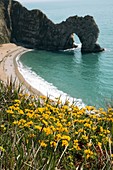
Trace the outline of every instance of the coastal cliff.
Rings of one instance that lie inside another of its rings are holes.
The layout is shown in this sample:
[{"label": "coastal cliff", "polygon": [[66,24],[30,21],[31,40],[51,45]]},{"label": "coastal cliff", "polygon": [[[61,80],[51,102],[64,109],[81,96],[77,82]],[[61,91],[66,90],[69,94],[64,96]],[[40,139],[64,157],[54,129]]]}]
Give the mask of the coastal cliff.
[{"label": "coastal cliff", "polygon": [[11,23],[10,16],[11,10],[10,12],[11,8],[11,3],[12,1],[5,0],[4,2],[4,0],[0,0],[0,44],[6,43],[10,42],[11,36]]},{"label": "coastal cliff", "polygon": [[46,15],[39,10],[33,10],[29,11],[18,2],[17,1],[7,0],[1,0],[0,3],[0,44],[5,43],[12,42],[26,46],[30,48],[33,48],[45,50],[62,50],[69,49],[75,47],[74,42],[74,38],[73,34],[75,33],[79,38],[82,44],[81,50],[83,53],[103,51],[103,47],[102,49],[99,44],[95,44],[98,38],[99,33],[99,29],[97,25],[92,16],[88,16],[82,17],[74,16],[70,17],[61,23],[57,24],[55,24],[49,19],[48,19]]}]

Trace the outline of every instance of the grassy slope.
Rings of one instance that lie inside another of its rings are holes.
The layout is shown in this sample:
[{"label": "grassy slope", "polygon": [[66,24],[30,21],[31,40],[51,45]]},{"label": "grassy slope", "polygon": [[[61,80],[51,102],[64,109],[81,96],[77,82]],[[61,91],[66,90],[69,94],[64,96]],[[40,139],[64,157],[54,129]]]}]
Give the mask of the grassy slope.
[{"label": "grassy slope", "polygon": [[113,155],[112,145],[113,127],[113,110],[111,107],[105,112],[101,107],[98,111],[97,109],[91,106],[81,109],[77,108],[74,104],[70,105],[67,100],[63,105],[60,100],[61,99],[56,99],[56,101],[53,101],[48,98],[43,96],[39,97],[30,96],[22,91],[21,90],[20,86],[16,87],[16,82],[12,82],[11,79],[5,86],[3,82],[0,82],[0,168],[3,170],[7,169],[12,170],[12,169],[19,170],[31,170],[35,169],[42,170],[53,170],[57,169],[64,170],[74,170],[78,168],[82,169],[99,169],[97,170],[106,169],[112,169]]}]

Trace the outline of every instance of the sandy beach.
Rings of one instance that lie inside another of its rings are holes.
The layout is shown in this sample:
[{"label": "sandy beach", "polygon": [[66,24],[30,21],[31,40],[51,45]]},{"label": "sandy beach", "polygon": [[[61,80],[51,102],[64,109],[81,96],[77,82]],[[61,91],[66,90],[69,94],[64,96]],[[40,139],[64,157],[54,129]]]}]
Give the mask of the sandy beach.
[{"label": "sandy beach", "polygon": [[0,80],[1,80],[5,82],[7,82],[7,79],[11,77],[12,76],[13,81],[16,79],[17,84],[21,84],[23,89],[28,93],[32,93],[38,95],[42,95],[39,91],[33,88],[28,84],[20,73],[18,69],[16,61],[16,57],[20,54],[20,55],[30,50],[21,46],[18,46],[12,43],[7,43],[9,44],[4,44],[0,45]]},{"label": "sandy beach", "polygon": [[[22,54],[31,50],[32,49],[23,48],[25,47],[14,45],[16,44],[9,43],[8,44],[4,44],[0,46],[0,80],[7,82],[7,78],[8,79],[12,77],[13,82],[16,78],[17,85],[21,84],[21,87],[25,92],[26,93],[36,96],[43,96],[45,95],[40,92],[42,90],[38,89],[38,90],[32,87],[25,79],[20,72],[17,64],[16,59],[18,56],[19,55],[21,56]],[[76,105],[80,107],[84,107],[84,104],[81,99],[71,98],[66,94],[62,95],[61,96],[61,92],[58,92],[59,96],[58,95],[52,96],[54,95],[50,93],[49,96],[52,98],[50,99],[55,99],[56,96],[56,98],[60,96],[61,100],[65,102],[65,100],[69,99],[70,101],[70,103],[74,101],[76,102]],[[38,88],[38,85],[37,86]]]}]

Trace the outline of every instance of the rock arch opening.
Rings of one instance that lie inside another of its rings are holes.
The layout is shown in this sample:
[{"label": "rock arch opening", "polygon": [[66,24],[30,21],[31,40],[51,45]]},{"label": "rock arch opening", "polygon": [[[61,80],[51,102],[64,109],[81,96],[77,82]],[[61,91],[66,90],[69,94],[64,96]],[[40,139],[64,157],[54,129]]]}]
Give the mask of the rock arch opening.
[{"label": "rock arch opening", "polygon": [[78,36],[74,33],[73,32],[74,38],[74,45],[80,48],[81,48],[81,42]]},{"label": "rock arch opening", "polygon": [[[99,52],[104,50],[105,49],[101,48],[99,44],[97,44],[97,41],[99,33],[99,29],[92,16],[86,15],[88,16],[82,17],[74,16],[70,17],[64,22],[63,22],[60,24],[59,25],[60,28],[64,30],[61,31],[61,33],[65,34],[65,38],[63,39],[66,39],[66,47],[64,44],[64,48],[73,48],[74,46],[74,36],[72,35],[77,35],[77,39],[81,42],[81,52],[85,53],[94,52]],[[76,39],[75,42],[76,44]]]}]

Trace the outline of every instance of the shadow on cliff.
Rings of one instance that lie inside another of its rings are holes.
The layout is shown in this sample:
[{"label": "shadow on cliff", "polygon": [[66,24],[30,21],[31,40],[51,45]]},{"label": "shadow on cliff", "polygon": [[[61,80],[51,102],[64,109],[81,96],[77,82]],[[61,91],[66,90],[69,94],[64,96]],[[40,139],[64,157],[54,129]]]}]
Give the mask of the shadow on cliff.
[{"label": "shadow on cliff", "polygon": [[101,48],[99,44],[97,44],[97,41],[99,33],[99,29],[93,17],[88,15],[83,17],[73,16],[68,18],[64,21],[58,24],[55,24],[49,19],[47,17],[42,11],[38,10],[31,10],[31,11],[22,6],[19,2],[10,0],[1,0],[0,3],[0,13],[2,16],[2,23],[0,23],[1,29],[0,33],[1,35],[0,39],[0,43],[4,43],[11,42],[30,48],[45,50],[56,51],[69,49],[74,48],[76,47],[74,43],[74,35],[75,33],[78,37],[82,45],[81,48],[81,52],[83,53],[100,52],[104,50],[105,49]]}]

